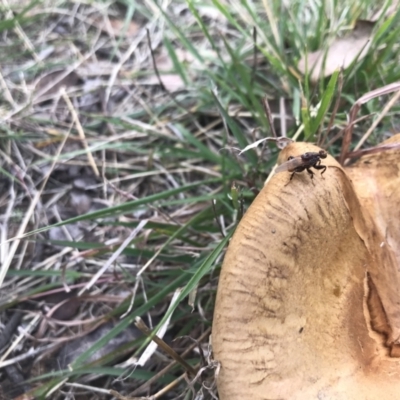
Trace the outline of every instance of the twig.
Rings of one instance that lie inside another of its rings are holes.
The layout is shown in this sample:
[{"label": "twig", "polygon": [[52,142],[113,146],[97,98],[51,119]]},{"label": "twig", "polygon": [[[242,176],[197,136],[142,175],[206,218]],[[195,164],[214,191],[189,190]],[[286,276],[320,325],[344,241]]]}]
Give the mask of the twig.
[{"label": "twig", "polygon": [[175,97],[165,86],[161,79],[155,59],[154,54],[154,52],[152,48],[152,44],[149,30],[146,27],[146,30],[147,38],[151,55],[152,62],[155,73],[161,87],[161,88],[176,105],[181,108],[186,112],[193,117],[193,116],[192,112],[179,101],[175,98]]},{"label": "twig", "polygon": [[153,50],[152,48],[152,44],[150,34],[149,29],[146,28],[146,31],[147,39],[151,55],[152,65],[153,63],[153,68],[157,77],[159,84],[163,91],[168,92],[168,91],[165,86],[161,79],[156,63]]},{"label": "twig", "polygon": [[389,111],[394,105],[400,97],[400,89],[390,100],[376,119],[371,126],[363,136],[355,147],[354,150],[355,151],[359,150],[374,130]]},{"label": "twig", "polygon": [[272,114],[271,111],[267,97],[268,96],[264,96],[263,101],[263,105],[267,119],[269,123],[271,131],[273,135],[273,137],[277,138],[277,135],[274,127]]},{"label": "twig", "polygon": [[256,27],[253,27],[253,43],[254,47],[253,58],[253,65],[251,79],[251,86],[253,86],[255,81],[256,70],[257,56],[257,31]]},{"label": "twig", "polygon": [[380,145],[370,148],[354,151],[347,154],[347,158],[357,158],[366,155],[378,153],[384,151],[386,151],[400,148],[400,143],[388,143],[386,144]]},{"label": "twig", "polygon": [[226,237],[226,233],[223,228],[218,217],[217,212],[215,205],[216,202],[214,198],[211,203],[214,215],[215,220],[220,230],[222,237]]},{"label": "twig", "polygon": [[287,135],[286,115],[286,110],[285,99],[284,97],[280,97],[279,100],[279,109],[280,121],[281,133],[280,131],[281,137],[286,137]]},{"label": "twig", "polygon": [[147,336],[153,340],[158,345],[171,357],[185,368],[191,375],[196,376],[196,370],[190,365],[177,353],[168,345],[148,328],[141,318],[137,317],[135,323],[136,327],[140,330]]},{"label": "twig", "polygon": [[[341,153],[339,159],[340,164],[343,165],[347,157],[347,156],[351,141],[354,124],[356,123],[355,119],[358,112],[363,104],[374,98],[400,90],[400,82],[396,82],[369,92],[360,97],[352,107],[350,113],[349,121],[345,129],[342,145]],[[370,135],[370,129],[364,136],[361,140],[355,149],[358,149]],[[389,103],[392,107],[392,100],[400,94],[396,94]],[[381,114],[386,115],[387,111],[383,112],[388,108],[386,106],[384,110]]]},{"label": "twig", "polygon": [[172,389],[178,384],[186,378],[186,374],[183,374],[177,378],[173,381],[158,392],[156,393],[152,396],[153,399],[157,399]]},{"label": "twig", "polygon": [[[130,396],[134,396],[145,391],[146,390],[162,376],[164,375],[170,370],[174,367],[179,364],[177,361],[174,361],[164,368],[151,378],[146,381],[146,382],[136,389],[130,394]],[[181,357],[186,357],[196,346],[197,348],[197,343],[194,343],[188,347],[181,355]],[[208,328],[197,340],[197,342],[200,342],[211,333],[211,328]]]}]

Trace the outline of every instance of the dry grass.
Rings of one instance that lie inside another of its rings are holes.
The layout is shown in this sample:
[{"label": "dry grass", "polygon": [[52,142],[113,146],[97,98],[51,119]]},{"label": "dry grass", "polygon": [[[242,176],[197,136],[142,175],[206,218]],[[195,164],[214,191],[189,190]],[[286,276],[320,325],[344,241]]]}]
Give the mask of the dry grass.
[{"label": "dry grass", "polygon": [[[193,149],[191,154],[178,125],[191,129],[196,140],[209,142],[209,148],[217,150],[222,139],[200,124],[188,110],[193,100],[180,99],[185,108],[179,108],[168,92],[161,90],[153,69],[146,29],[150,32],[153,47],[168,60],[160,45],[166,24],[158,17],[148,21],[137,12],[131,22],[123,19],[130,10],[120,5],[47,2],[35,6],[26,15],[28,20],[3,33],[1,79],[3,91],[1,112],[2,122],[2,246],[1,250],[3,283],[1,295],[5,341],[1,361],[1,383],[7,399],[27,391],[39,397],[51,391],[50,398],[109,398],[112,389],[115,397],[156,393],[160,390],[177,395],[187,390],[196,390],[193,377],[182,379],[185,370],[161,350],[154,351],[143,367],[136,366],[139,349],[145,345],[143,334],[132,324],[136,315],[142,315],[150,327],[160,321],[175,291],[190,279],[192,272],[221,239],[218,226],[212,222],[211,199],[219,196],[222,174]],[[165,338],[179,354],[184,351],[197,372],[200,365],[198,349],[207,347],[212,311],[210,304],[216,283],[215,278],[199,290],[194,313],[186,303],[178,303]],[[76,363],[76,358],[102,338],[104,342]],[[177,74],[171,74],[165,84],[181,83]],[[193,220],[200,210],[206,218],[206,224]],[[159,56],[159,70],[171,68]],[[21,240],[5,241],[32,232]],[[73,374],[67,367],[75,361]],[[171,340],[183,335],[176,343]]]},{"label": "dry grass", "polygon": [[[242,211],[264,181],[278,151],[271,145],[238,156],[235,149],[266,136],[258,127],[269,127],[260,100],[264,94],[277,95],[277,102],[270,101],[274,123],[282,136],[292,130],[293,121],[290,98],[300,95],[286,69],[273,69],[274,60],[253,53],[253,32],[242,30],[251,15],[224,3],[200,4],[173,2],[167,6],[156,3],[42,2],[12,4],[2,0],[0,10],[6,21],[0,24],[0,136],[0,216],[1,241],[0,298],[2,338],[0,344],[0,384],[6,399],[23,394],[37,398],[66,399],[132,399],[138,396],[167,399],[204,397],[215,398],[214,364],[208,354],[215,291],[223,251]],[[164,326],[158,333],[166,342],[143,357],[143,352],[150,341],[135,324],[141,316],[148,327]],[[330,139],[345,125],[346,116],[339,113],[335,121],[336,130],[326,138]],[[237,15],[237,26],[232,22],[228,9]],[[343,96],[348,102],[352,81]],[[265,14],[260,12],[261,23],[268,25]],[[237,203],[228,198],[239,196]],[[272,28],[272,38],[279,33]]]}]

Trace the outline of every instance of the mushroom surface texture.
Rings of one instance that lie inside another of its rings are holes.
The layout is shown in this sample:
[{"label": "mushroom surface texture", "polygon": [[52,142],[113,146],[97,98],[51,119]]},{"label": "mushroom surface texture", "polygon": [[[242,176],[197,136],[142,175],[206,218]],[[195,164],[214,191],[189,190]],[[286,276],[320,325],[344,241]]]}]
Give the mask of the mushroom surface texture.
[{"label": "mushroom surface texture", "polygon": [[[296,173],[290,181],[290,172],[276,173],[263,188],[241,220],[231,240],[221,270],[213,322],[212,343],[214,358],[220,365],[217,382],[220,400],[250,399],[255,400],[400,400],[400,285],[400,149],[395,148],[362,157],[353,166],[343,168],[330,156],[320,162],[327,167],[324,174],[312,168],[313,178],[305,171]],[[278,164],[307,152],[317,152],[322,149],[308,143],[292,143],[281,151]],[[400,143],[397,135],[385,143]]]}]

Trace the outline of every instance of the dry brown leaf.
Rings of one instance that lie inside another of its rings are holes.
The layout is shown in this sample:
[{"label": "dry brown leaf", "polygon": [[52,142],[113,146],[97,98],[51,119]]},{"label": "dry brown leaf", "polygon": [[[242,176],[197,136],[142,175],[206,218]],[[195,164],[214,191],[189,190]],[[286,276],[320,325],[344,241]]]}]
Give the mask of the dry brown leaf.
[{"label": "dry brown leaf", "polygon": [[[50,318],[57,320],[63,321],[67,321],[73,319],[76,315],[80,305],[85,300],[81,297],[77,297],[76,293],[70,292],[57,292],[59,293],[54,293],[48,296],[44,296],[43,300],[46,302],[46,318],[42,322],[46,328],[47,324],[47,319]],[[44,337],[37,334],[36,333],[36,337]]]},{"label": "dry brown leaf", "polygon": [[382,5],[379,10],[372,15],[370,19],[372,21],[377,21],[384,16],[385,18],[389,18],[394,15],[397,11],[399,6],[399,1],[397,0],[393,0],[387,8],[386,7],[385,5]]},{"label": "dry brown leaf", "polygon": [[[159,71],[168,70],[172,69],[173,68],[173,64],[171,58],[170,58],[168,53],[164,50],[162,52],[155,57],[156,64]],[[194,58],[189,52],[182,49],[176,49],[175,54],[180,63],[185,63],[190,64],[196,61]]]},{"label": "dry brown leaf", "polygon": [[[155,61],[157,69],[159,72],[162,83],[167,90],[172,92],[184,88],[185,84],[179,74],[173,73],[162,73],[170,70],[174,67],[172,61],[166,51],[163,51],[155,57]],[[189,53],[183,50],[178,49],[176,52],[177,57],[180,62],[184,62],[189,63],[193,59]],[[159,84],[159,79],[155,74],[142,81],[143,84],[154,85]]]},{"label": "dry brown leaf", "polygon": [[[163,85],[167,90],[172,92],[184,88],[185,84],[184,82],[178,74],[162,74],[161,76],[160,74],[160,79]],[[155,75],[154,75],[143,81],[142,80],[142,84],[152,85],[156,85],[160,83],[159,78]]]},{"label": "dry brown leaf", "polygon": [[370,44],[371,35],[375,22],[361,20],[356,23],[355,29],[345,36],[334,40],[327,50],[325,49],[307,54],[301,58],[298,64],[298,68],[304,76],[308,70],[310,73],[310,78],[312,82],[317,82],[320,77],[327,77],[333,74],[334,72],[342,67],[345,69],[351,65],[351,63],[357,59],[360,60],[367,54]]},{"label": "dry brown leaf", "polygon": [[126,28],[125,22],[124,20],[116,19],[110,19],[110,24],[113,30],[113,32],[114,36],[118,36],[123,35],[128,37],[132,37],[136,35],[140,28],[139,24],[135,23],[134,21],[130,21],[127,27]]},{"label": "dry brown leaf", "polygon": [[131,20],[127,25],[124,19],[114,18],[110,18],[106,20],[102,17],[97,15],[92,19],[89,20],[89,22],[102,31],[113,37],[118,37],[122,36],[130,38],[134,37],[138,32],[141,27],[139,23]]},{"label": "dry brown leaf", "polygon": [[[395,356],[398,326],[396,310],[398,303],[396,257],[391,248],[393,244],[384,236],[393,228],[385,229],[376,224],[374,212],[365,213],[364,208],[369,206],[367,201],[358,199],[360,190],[368,193],[356,183],[354,188],[346,172],[331,156],[322,162],[328,166],[323,179],[317,170],[312,181],[306,172],[296,174],[291,182],[289,172],[274,175],[254,201],[240,223],[232,239],[224,260],[218,290],[213,325],[213,349],[215,359],[222,364],[217,380],[220,400],[251,399],[274,399],[305,400],[321,398],[328,399],[382,400],[397,399],[400,388],[400,359],[390,357],[390,346]],[[280,162],[308,151],[319,151],[317,147],[303,143],[292,143],[280,153]],[[390,185],[384,191],[387,202],[386,215],[390,215],[388,204],[399,204],[399,190]],[[397,169],[394,179],[399,188],[398,162],[387,162],[388,170],[378,174],[387,177]],[[359,172],[362,180],[367,180],[366,174]],[[390,286],[386,292],[384,285]]]}]

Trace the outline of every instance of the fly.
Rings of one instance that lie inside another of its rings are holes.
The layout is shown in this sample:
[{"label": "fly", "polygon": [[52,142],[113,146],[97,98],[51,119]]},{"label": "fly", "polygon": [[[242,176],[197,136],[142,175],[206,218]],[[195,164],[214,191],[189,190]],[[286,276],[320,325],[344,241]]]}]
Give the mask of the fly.
[{"label": "fly", "polygon": [[313,179],[314,173],[310,168],[314,168],[317,170],[322,170],[321,175],[324,173],[327,167],[325,165],[321,165],[321,159],[325,159],[327,156],[327,152],[323,150],[318,151],[320,152],[307,152],[299,156],[295,157],[290,156],[287,161],[283,163],[276,168],[276,173],[287,171],[292,173],[290,179],[291,180],[296,172],[301,172],[307,170],[308,173]]}]

